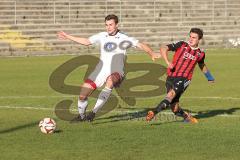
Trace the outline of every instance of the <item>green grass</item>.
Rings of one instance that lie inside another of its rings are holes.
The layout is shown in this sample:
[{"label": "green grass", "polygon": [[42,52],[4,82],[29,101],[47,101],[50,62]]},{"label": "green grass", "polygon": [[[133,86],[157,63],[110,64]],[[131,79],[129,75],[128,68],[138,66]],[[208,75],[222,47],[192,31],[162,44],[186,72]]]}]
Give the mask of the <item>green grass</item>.
[{"label": "green grass", "polygon": [[[227,159],[238,160],[240,156],[239,150],[240,132],[240,99],[239,70],[240,50],[232,50],[208,50],[206,57],[206,62],[209,68],[216,79],[216,83],[210,85],[197,67],[196,67],[192,82],[180,101],[183,108],[190,110],[199,119],[199,123],[194,125],[183,123],[181,118],[176,118],[168,111],[160,114],[155,121],[147,124],[144,120],[144,114],[147,109],[155,106],[162,98],[164,94],[138,98],[135,105],[129,105],[118,97],[119,105],[112,111],[98,118],[92,123],[83,123],[71,124],[67,121],[62,120],[57,117],[54,112],[55,105],[62,100],[69,99],[73,101],[72,112],[76,114],[76,95],[59,93],[53,90],[49,85],[49,77],[56,68],[65,62],[75,57],[73,56],[31,57],[0,57],[0,132],[0,159],[62,159],[100,159],[105,160],[134,159],[138,160],[155,159],[162,159],[166,160],[179,159],[192,159],[197,160],[213,159],[220,160]],[[45,117],[51,117],[55,119],[57,123],[57,132],[51,135],[45,135],[41,133],[38,127],[38,122]],[[78,87],[81,84],[87,68],[84,66],[76,69],[68,76],[65,83]],[[128,55],[128,63],[152,63],[148,56],[140,54],[136,55]],[[127,74],[128,79],[141,76],[141,72]],[[145,85],[134,89],[143,91],[149,89]],[[96,99],[90,97],[90,110]],[[161,59],[157,64],[164,64]],[[124,96],[129,96],[127,91]],[[113,93],[118,96],[116,92]]]}]

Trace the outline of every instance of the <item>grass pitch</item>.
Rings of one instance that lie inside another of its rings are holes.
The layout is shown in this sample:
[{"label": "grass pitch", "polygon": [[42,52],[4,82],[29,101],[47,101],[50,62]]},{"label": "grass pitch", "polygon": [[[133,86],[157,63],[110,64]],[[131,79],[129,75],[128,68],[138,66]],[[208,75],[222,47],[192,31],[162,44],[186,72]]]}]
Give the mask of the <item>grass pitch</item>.
[{"label": "grass pitch", "polygon": [[[239,50],[207,50],[206,63],[216,80],[216,84],[209,84],[198,67],[196,67],[192,82],[187,90],[184,94],[181,100],[181,106],[190,111],[199,119],[199,123],[194,125],[183,123],[181,118],[174,117],[168,110],[158,115],[157,119],[149,123],[145,122],[145,115],[147,110],[155,106],[164,97],[163,90],[159,92],[161,94],[141,97],[141,95],[136,95],[136,103],[130,106],[126,101],[122,100],[115,90],[114,94],[119,104],[110,112],[99,117],[92,123],[80,123],[72,124],[59,118],[54,111],[56,104],[63,100],[72,100],[71,113],[77,113],[76,106],[76,95],[59,93],[51,88],[49,84],[49,78],[55,69],[64,63],[76,57],[72,56],[37,57],[0,57],[0,71],[1,75],[0,82],[0,159],[69,159],[101,159],[105,160],[134,159],[138,160],[155,159],[157,160],[162,159],[168,160],[177,159],[192,159],[196,160],[205,159],[227,160],[232,159],[238,160],[240,156],[239,150],[240,132],[240,87],[239,82],[240,76],[239,72],[240,68],[239,62],[240,58]],[[41,133],[38,127],[38,122],[45,117],[51,117],[55,119],[57,123],[57,132],[51,135],[45,135]],[[82,83],[87,67],[86,65],[77,68],[67,76],[65,83],[77,87]],[[148,56],[140,54],[128,55],[128,63],[142,63],[153,64]],[[150,89],[154,89],[154,86],[144,85],[133,88],[131,91],[146,91]],[[126,75],[129,79],[140,76],[145,74],[145,72],[133,72]],[[91,109],[96,99],[92,97],[90,100],[89,110]],[[123,96],[126,98],[131,97],[127,91]],[[163,60],[153,63],[164,65]]]}]

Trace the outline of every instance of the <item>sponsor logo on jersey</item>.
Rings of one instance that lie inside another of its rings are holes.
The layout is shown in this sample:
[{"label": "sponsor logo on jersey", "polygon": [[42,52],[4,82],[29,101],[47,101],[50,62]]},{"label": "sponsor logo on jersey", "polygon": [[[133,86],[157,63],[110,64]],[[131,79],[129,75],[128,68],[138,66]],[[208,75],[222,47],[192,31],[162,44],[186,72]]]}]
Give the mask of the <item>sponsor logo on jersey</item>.
[{"label": "sponsor logo on jersey", "polygon": [[115,48],[116,50],[118,46],[120,48],[118,49],[125,50],[131,47],[132,45],[133,44],[129,41],[125,40],[121,42],[120,41],[119,45],[113,42],[109,42],[105,43],[104,48],[105,51],[107,52],[111,52],[115,50]]},{"label": "sponsor logo on jersey", "polygon": [[191,54],[187,52],[184,52],[183,57],[185,59],[190,59],[196,61],[196,57]]},{"label": "sponsor logo on jersey", "polygon": [[117,48],[117,44],[113,42],[107,42],[104,46],[104,50],[107,52],[111,52]]},{"label": "sponsor logo on jersey", "polygon": [[133,44],[129,41],[125,40],[123,41],[119,44],[119,48],[123,50],[125,50],[131,47],[132,45]]}]

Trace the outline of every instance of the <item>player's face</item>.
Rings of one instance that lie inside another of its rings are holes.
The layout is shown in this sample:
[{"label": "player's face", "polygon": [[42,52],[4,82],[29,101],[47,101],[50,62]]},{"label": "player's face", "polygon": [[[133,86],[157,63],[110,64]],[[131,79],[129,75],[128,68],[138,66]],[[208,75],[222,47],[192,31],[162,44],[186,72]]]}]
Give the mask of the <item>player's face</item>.
[{"label": "player's face", "polygon": [[113,19],[111,19],[106,21],[105,20],[106,31],[107,31],[109,35],[115,35],[118,29],[118,26]]},{"label": "player's face", "polygon": [[190,46],[195,48],[198,47],[199,41],[200,41],[197,33],[195,33],[191,32],[189,38],[189,44]]}]

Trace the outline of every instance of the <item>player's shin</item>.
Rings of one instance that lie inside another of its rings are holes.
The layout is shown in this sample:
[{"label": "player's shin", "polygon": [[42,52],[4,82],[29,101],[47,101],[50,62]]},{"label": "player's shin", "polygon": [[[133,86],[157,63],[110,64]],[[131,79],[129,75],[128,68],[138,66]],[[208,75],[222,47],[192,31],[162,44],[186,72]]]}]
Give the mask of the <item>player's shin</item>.
[{"label": "player's shin", "polygon": [[155,109],[154,111],[155,113],[156,114],[169,107],[171,102],[171,100],[170,99],[166,97],[165,99],[161,101]]},{"label": "player's shin", "polygon": [[101,92],[99,95],[99,96],[95,105],[92,111],[94,112],[92,113],[97,113],[98,110],[102,108],[102,107],[107,101],[110,95],[111,95],[112,89],[105,87]]},{"label": "player's shin", "polygon": [[88,104],[87,98],[86,100],[82,100],[78,99],[78,109],[80,117],[83,119],[85,118],[85,114],[86,108]]},{"label": "player's shin", "polygon": [[146,120],[147,121],[149,122],[150,121],[154,118],[156,114],[169,107],[171,102],[171,100],[166,97],[163,101],[160,102],[156,108],[152,111],[150,111],[147,113]]},{"label": "player's shin", "polygon": [[173,111],[173,113],[177,116],[185,118],[187,115],[186,111],[185,113],[184,110],[181,108],[180,107],[177,111]]}]

